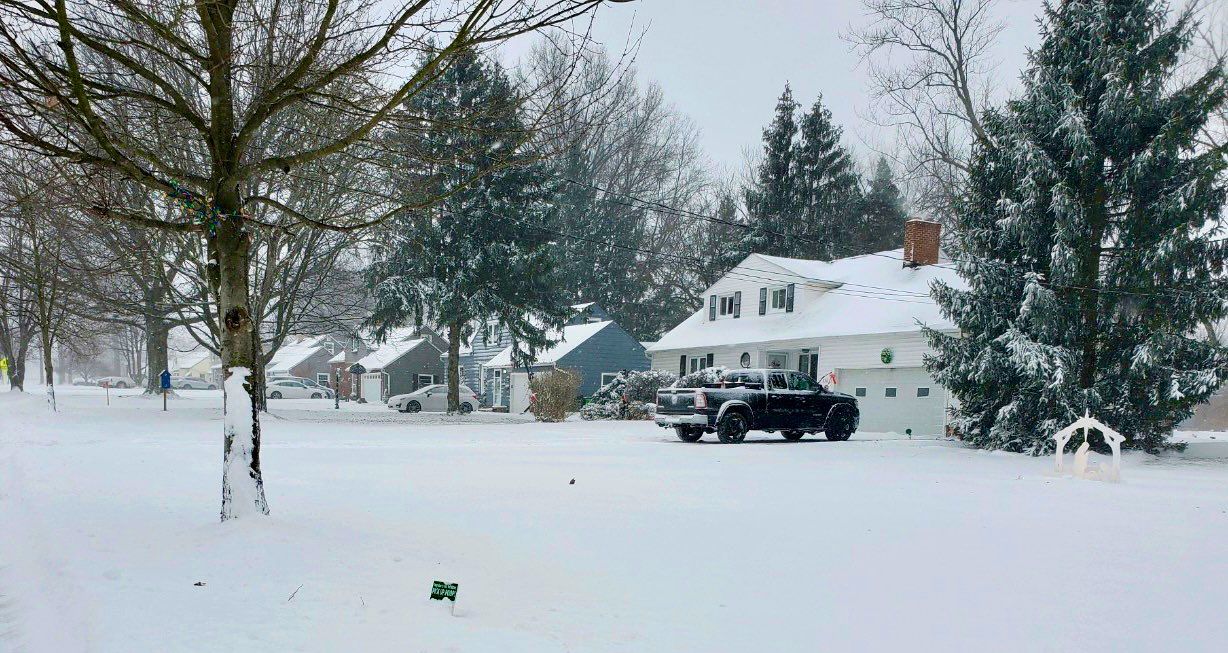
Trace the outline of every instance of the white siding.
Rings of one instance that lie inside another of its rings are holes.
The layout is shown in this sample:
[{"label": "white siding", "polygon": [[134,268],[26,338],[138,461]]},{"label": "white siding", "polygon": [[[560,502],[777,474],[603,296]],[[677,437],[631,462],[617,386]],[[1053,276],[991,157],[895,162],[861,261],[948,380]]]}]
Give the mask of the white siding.
[{"label": "white siding", "polygon": [[[819,370],[823,372],[841,368],[918,367],[922,365],[922,356],[930,350],[921,331],[890,334],[877,334],[756,343],[745,345],[652,352],[652,368],[678,372],[680,355],[697,356],[713,353],[715,366],[740,367],[739,358],[744,351],[751,354],[753,367],[766,366],[767,351],[781,351],[790,353],[790,368],[796,368],[796,356],[803,348],[819,352]],[[890,365],[881,363],[881,351],[887,347],[892,348],[893,358]]]}]

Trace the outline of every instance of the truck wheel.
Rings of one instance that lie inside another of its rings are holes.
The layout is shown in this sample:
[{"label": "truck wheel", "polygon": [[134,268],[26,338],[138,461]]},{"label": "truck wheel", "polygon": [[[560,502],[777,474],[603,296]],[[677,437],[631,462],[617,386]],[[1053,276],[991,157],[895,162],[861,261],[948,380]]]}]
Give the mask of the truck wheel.
[{"label": "truck wheel", "polygon": [[782,431],[782,434],[785,439],[789,441],[797,441],[801,440],[804,435],[804,432],[799,430],[789,430],[785,431]]},{"label": "truck wheel", "polygon": [[846,441],[851,437],[854,427],[853,428],[854,415],[851,409],[845,406],[838,406],[833,408],[826,421],[825,430],[825,434],[828,441]]},{"label": "truck wheel", "polygon": [[717,425],[717,433],[719,441],[726,444],[734,444],[743,442],[749,427],[746,417],[742,413],[734,411],[728,411],[720,420]]},{"label": "truck wheel", "polygon": [[676,426],[674,428],[677,438],[684,442],[693,443],[699,441],[703,436],[703,429],[696,427]]}]

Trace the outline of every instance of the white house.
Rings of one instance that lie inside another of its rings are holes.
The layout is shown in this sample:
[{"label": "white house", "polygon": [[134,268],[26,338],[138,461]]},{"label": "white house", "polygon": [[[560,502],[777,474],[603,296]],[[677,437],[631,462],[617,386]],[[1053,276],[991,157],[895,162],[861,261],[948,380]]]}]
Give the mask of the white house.
[{"label": "white house", "polygon": [[939,260],[939,224],[912,219],[906,225],[905,248],[825,262],[751,254],[705,291],[706,305],[649,347],[653,368],[688,373],[709,366],[786,368],[805,372],[836,390],[856,396],[861,408],[861,431],[891,431],[925,436],[942,435],[945,430],[949,394],[923,369],[922,356],[930,350],[921,331],[922,324],[955,334],[954,324],[944,319],[928,294],[931,281],[939,278],[957,287],[964,286],[949,263]]}]

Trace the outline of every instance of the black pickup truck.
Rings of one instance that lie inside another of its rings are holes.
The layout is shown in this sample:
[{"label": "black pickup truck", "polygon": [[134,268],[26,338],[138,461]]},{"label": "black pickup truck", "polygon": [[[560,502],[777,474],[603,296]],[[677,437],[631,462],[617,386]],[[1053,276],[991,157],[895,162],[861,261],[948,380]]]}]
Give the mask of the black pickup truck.
[{"label": "black pickup truck", "polygon": [[828,440],[847,441],[858,427],[860,416],[856,400],[850,395],[828,391],[808,376],[800,372],[775,369],[744,369],[726,372],[718,383],[708,384],[701,388],[663,388],[658,391],[655,422],[660,426],[675,429],[678,438],[686,442],[697,442],[706,433],[715,432],[722,443],[741,443],[749,430],[778,431],[788,440],[799,440],[807,433],[824,432]]}]

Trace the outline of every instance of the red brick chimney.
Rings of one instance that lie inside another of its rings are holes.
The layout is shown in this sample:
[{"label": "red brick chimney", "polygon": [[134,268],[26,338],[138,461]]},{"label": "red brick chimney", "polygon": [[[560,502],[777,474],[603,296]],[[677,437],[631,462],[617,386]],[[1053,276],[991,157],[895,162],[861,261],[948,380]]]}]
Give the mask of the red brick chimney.
[{"label": "red brick chimney", "polygon": [[908,219],[905,225],[903,259],[905,267],[917,267],[936,264],[939,259],[941,224],[920,219]]}]

